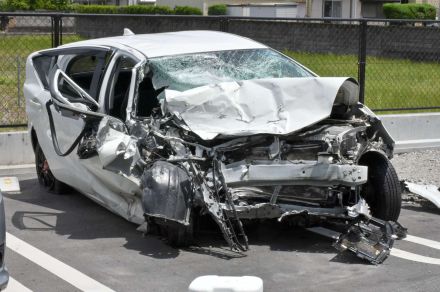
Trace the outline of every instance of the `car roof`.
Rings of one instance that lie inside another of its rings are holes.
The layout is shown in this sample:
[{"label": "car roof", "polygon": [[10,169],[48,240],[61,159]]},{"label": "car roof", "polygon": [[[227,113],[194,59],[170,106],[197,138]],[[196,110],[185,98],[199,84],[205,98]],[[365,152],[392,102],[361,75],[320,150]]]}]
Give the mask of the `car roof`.
[{"label": "car roof", "polygon": [[213,31],[181,31],[177,32],[171,32],[120,36],[94,39],[67,44],[61,47],[74,47],[91,45],[110,46],[122,48],[124,46],[134,49],[142,53],[149,58],[203,52],[231,50],[254,49],[267,48],[267,46],[247,38],[228,33]]}]

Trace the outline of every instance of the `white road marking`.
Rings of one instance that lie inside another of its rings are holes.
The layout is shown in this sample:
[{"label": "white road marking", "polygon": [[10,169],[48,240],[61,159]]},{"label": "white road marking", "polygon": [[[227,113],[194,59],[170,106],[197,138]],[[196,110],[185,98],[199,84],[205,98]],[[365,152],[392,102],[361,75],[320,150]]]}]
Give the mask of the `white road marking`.
[{"label": "white road marking", "polygon": [[84,274],[42,251],[23,241],[8,232],[6,234],[6,243],[7,247],[55,275],[79,289],[83,291],[98,291],[113,292],[115,291],[100,283]]},{"label": "white road marking", "polygon": [[9,277],[9,280],[7,288],[2,292],[31,292],[33,291],[23,285],[19,282],[14,279],[15,278]]},{"label": "white road marking", "polygon": [[[409,252],[395,248],[391,248],[391,255],[401,258],[413,261],[418,262],[429,264],[440,265],[440,259],[438,258],[429,257]],[[407,235],[404,240],[421,245],[440,250],[440,242],[411,235]]]},{"label": "white road marking", "polygon": [[402,250],[396,248],[392,248],[391,251],[391,255],[401,258],[417,262],[425,263],[429,264],[440,265],[440,259],[436,258],[428,257],[416,254]]},{"label": "white road marking", "polygon": [[404,237],[404,240],[411,242],[429,247],[440,250],[440,242],[435,241],[419,237],[410,235],[407,235],[405,239]]}]

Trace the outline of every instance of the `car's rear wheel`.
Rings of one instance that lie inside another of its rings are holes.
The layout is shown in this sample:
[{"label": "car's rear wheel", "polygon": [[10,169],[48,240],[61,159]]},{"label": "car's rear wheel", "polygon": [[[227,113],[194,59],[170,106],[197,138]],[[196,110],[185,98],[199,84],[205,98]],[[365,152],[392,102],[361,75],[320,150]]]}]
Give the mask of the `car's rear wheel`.
[{"label": "car's rear wheel", "polygon": [[367,184],[363,186],[361,194],[369,205],[372,216],[384,220],[396,221],[399,217],[401,208],[401,186],[395,169],[388,158],[379,153],[371,152],[366,154],[360,159],[359,164],[368,166],[368,180]]},{"label": "car's rear wheel", "polygon": [[51,171],[47,160],[38,142],[35,147],[35,160],[37,177],[39,182],[41,186],[54,193],[59,194],[63,193],[66,189],[66,185],[55,178]]}]

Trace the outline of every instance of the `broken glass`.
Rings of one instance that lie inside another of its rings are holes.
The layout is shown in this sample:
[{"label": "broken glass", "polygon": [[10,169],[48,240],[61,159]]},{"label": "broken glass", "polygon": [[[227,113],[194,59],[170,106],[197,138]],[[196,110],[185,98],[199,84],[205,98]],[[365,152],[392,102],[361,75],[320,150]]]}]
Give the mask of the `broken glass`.
[{"label": "broken glass", "polygon": [[281,54],[271,49],[251,49],[249,50],[239,50],[229,51],[207,52],[183,55],[154,58],[150,59],[150,67],[153,73],[153,83],[155,88],[160,88],[166,86],[170,89],[174,90],[183,91],[205,85],[225,82],[269,78],[300,77],[311,77],[314,75],[292,60]]}]

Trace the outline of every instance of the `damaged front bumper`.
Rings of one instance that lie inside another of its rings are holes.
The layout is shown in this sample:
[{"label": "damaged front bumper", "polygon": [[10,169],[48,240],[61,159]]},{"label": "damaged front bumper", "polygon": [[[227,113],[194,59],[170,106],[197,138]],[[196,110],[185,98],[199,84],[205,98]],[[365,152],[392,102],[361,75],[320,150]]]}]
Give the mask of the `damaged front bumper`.
[{"label": "damaged front bumper", "polygon": [[[277,219],[277,218],[281,221],[289,216],[300,215],[323,216],[333,218],[337,218],[346,219],[350,218],[347,214],[347,209],[342,207],[336,208],[323,208],[299,206],[298,205],[282,204],[261,203],[259,204],[243,206],[235,206],[235,210],[237,215],[240,219]],[[232,215],[230,210],[227,205],[223,205],[223,207],[226,211]]]},{"label": "damaged front bumper", "polygon": [[337,185],[354,186],[362,185],[367,182],[368,167],[357,165],[345,165],[331,164],[312,161],[304,161],[299,163],[295,163],[288,161],[257,161],[249,163],[242,161],[222,167],[222,171],[228,186],[233,187],[237,187],[249,185],[256,186],[283,185],[304,185],[327,186]]}]

